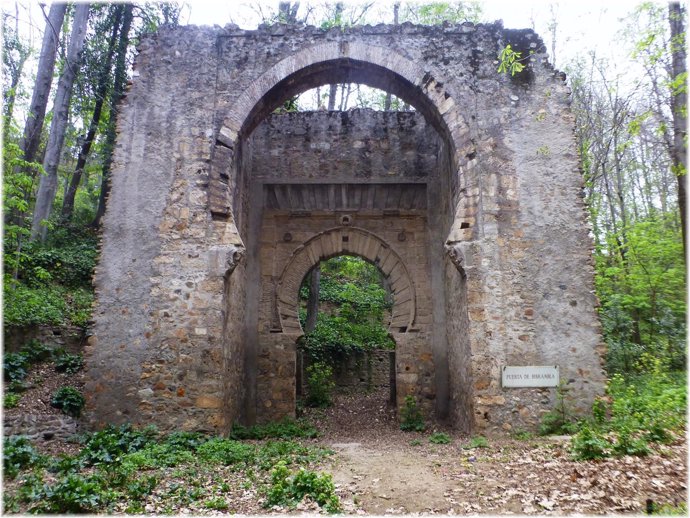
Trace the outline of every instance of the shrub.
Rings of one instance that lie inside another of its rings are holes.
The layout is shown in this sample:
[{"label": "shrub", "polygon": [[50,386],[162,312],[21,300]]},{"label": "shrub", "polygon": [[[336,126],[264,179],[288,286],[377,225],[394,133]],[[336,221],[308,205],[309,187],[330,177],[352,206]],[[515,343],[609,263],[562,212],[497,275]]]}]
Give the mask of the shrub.
[{"label": "shrub", "polygon": [[580,460],[589,460],[605,458],[609,455],[610,444],[606,438],[597,431],[584,424],[578,433],[573,437],[571,445],[571,451],[575,459]]},{"label": "shrub", "polygon": [[567,389],[563,383],[557,388],[556,397],[556,405],[554,409],[544,414],[541,421],[539,429],[540,435],[564,434],[569,435],[576,432],[578,428],[577,424],[572,417],[567,409],[566,400]]},{"label": "shrub", "polygon": [[441,432],[437,432],[432,434],[429,438],[429,442],[435,444],[447,444],[451,442],[451,438],[445,433]]},{"label": "shrub", "polygon": [[191,450],[195,451],[200,445],[209,440],[209,437],[199,432],[194,432],[179,431],[169,434],[165,439],[165,444],[166,444],[174,448]]},{"label": "shrub", "polygon": [[71,473],[59,479],[54,485],[45,486],[38,505],[32,508],[32,512],[38,512],[54,514],[69,514],[96,512],[113,498],[113,494],[103,486],[103,480],[99,475],[83,476],[75,473]]},{"label": "shrub", "polygon": [[600,426],[606,422],[607,416],[607,406],[605,401],[600,398],[596,398],[592,405],[592,415],[595,423]]},{"label": "shrub", "polygon": [[269,441],[258,449],[256,461],[261,469],[269,469],[275,465],[278,461],[283,461],[289,464],[306,464],[317,460],[327,454],[331,453],[330,450],[326,450],[319,448],[313,448],[306,446],[294,441]]},{"label": "shrub", "polygon": [[5,392],[3,400],[3,407],[6,409],[15,408],[18,404],[18,403],[21,398],[20,394],[9,392]]},{"label": "shrub", "polygon": [[5,438],[3,449],[3,463],[5,476],[11,479],[15,478],[19,471],[26,468],[43,464],[46,459],[38,453],[27,437],[19,435],[20,436],[12,436]]},{"label": "shrub", "polygon": [[51,352],[50,348],[49,348],[36,339],[30,339],[21,349],[22,353],[24,353],[30,363],[37,363],[45,360],[49,358]]},{"label": "shrub", "polygon": [[194,462],[196,457],[193,451],[180,446],[171,445],[167,443],[161,444],[149,444],[141,450],[125,455],[122,459],[122,463],[128,466],[132,466],[138,469],[143,468],[172,467],[183,463]]},{"label": "shrub", "polygon": [[141,450],[154,440],[157,435],[156,427],[147,427],[141,430],[134,429],[131,424],[125,424],[118,426],[110,425],[102,430],[86,436],[84,440],[85,445],[80,455],[88,465],[101,464],[107,464],[119,461],[123,455]]},{"label": "shrub", "polygon": [[467,447],[468,449],[481,448],[488,448],[489,446],[488,440],[484,437],[480,435],[481,436],[476,436],[472,438],[471,438],[470,442]]},{"label": "shrub", "polygon": [[266,507],[277,505],[293,507],[305,497],[309,497],[329,513],[336,513],[342,511],[339,499],[335,492],[335,488],[331,475],[325,474],[320,475],[310,470],[301,469],[293,475],[288,469],[286,464],[282,461],[277,463],[271,474],[271,484],[267,494]]},{"label": "shrub", "polygon": [[230,438],[238,440],[259,440],[269,438],[289,439],[302,437],[307,438],[312,438],[317,437],[318,433],[316,429],[310,424],[300,420],[286,418],[281,421],[261,425],[257,425],[247,428],[237,424],[233,425]]},{"label": "shrub", "polygon": [[29,359],[27,354],[19,352],[21,353],[6,353],[3,357],[3,376],[6,382],[18,382],[24,379],[28,373],[29,365]]},{"label": "shrub", "polygon": [[425,431],[425,424],[423,415],[417,404],[416,400],[413,396],[409,395],[405,397],[405,404],[401,412],[400,429],[404,431]]},{"label": "shrub", "polygon": [[72,375],[82,369],[83,365],[83,358],[80,354],[73,355],[63,351],[57,354],[54,361],[55,365],[55,370],[58,372],[64,372]]},{"label": "shrub", "polygon": [[640,437],[635,437],[633,433],[630,429],[624,427],[616,431],[615,436],[616,440],[613,444],[612,448],[612,452],[616,455],[622,456],[625,455],[646,456],[651,452],[646,441]]},{"label": "shrub", "polygon": [[326,407],[332,405],[332,392],[335,387],[333,379],[333,371],[331,367],[322,362],[318,362],[311,365],[307,368],[307,398],[306,402],[308,406],[317,407]]},{"label": "shrub", "polygon": [[256,447],[228,439],[218,438],[213,438],[199,446],[197,450],[200,459],[204,461],[219,464],[229,465],[240,464],[248,464],[253,463],[256,457]]},{"label": "shrub", "polygon": [[75,417],[79,417],[85,404],[85,398],[78,390],[72,387],[60,387],[53,395],[51,402],[51,406],[61,409],[66,414]]},{"label": "shrub", "polygon": [[204,506],[208,509],[220,511],[224,511],[228,510],[229,506],[223,497],[216,497],[204,502]]},{"label": "shrub", "polygon": [[66,318],[66,305],[63,296],[63,291],[60,287],[46,286],[35,288],[6,280],[4,288],[3,315],[5,326],[48,325],[64,325]]}]

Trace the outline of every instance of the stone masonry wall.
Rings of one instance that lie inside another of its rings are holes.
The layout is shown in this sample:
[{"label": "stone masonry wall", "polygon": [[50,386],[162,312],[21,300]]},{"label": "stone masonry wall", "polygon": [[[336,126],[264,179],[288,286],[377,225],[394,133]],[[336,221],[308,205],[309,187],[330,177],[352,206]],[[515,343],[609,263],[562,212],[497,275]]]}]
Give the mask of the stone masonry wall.
[{"label": "stone masonry wall", "polygon": [[[407,376],[399,387],[424,399],[426,407],[444,413],[438,394],[446,393],[457,426],[471,414],[466,429],[495,430],[535,426],[540,414],[554,403],[555,389],[502,389],[499,369],[505,365],[559,365],[575,408],[584,412],[603,387],[599,326],[596,318],[591,257],[567,89],[560,75],[549,66],[541,40],[533,32],[506,30],[500,24],[421,27],[402,25],[329,30],[279,25],[248,32],[234,27],[165,29],[141,43],[132,83],[122,107],[99,265],[95,277],[97,305],[93,333],[86,350],[88,400],[85,422],[93,428],[109,422],[155,423],[163,429],[227,430],[243,411],[273,398],[287,408],[295,386],[290,347],[296,337],[273,327],[276,303],[270,299],[278,263],[294,251],[297,241],[322,230],[283,213],[298,236],[288,253],[284,227],[262,230],[266,187],[252,178],[246,162],[274,161],[245,145],[267,115],[291,94],[334,81],[362,82],[387,89],[414,105],[439,138],[436,178],[418,173],[433,168],[433,152],[393,153],[381,145],[386,139],[344,135],[344,123],[330,137],[337,149],[351,149],[341,162],[350,164],[349,184],[383,183],[382,168],[421,185],[427,197],[423,206],[414,204],[418,187],[383,192],[409,193],[413,201],[402,207],[415,217],[403,221],[403,211],[387,213],[389,195],[374,218],[354,216],[394,247],[402,226],[424,224],[412,233],[419,255],[404,258],[418,289],[419,328],[401,334],[397,371]],[[507,43],[530,58],[525,71],[514,77],[496,73],[495,56]],[[268,350],[270,358],[287,355],[267,370],[269,380],[282,365],[282,381],[259,391],[260,358]],[[330,163],[319,161],[310,182],[332,182]],[[400,124],[397,136],[388,135],[389,150],[402,149],[406,138]],[[306,173],[284,157],[285,148],[274,159],[289,166],[287,175]],[[372,132],[362,113],[343,116]],[[452,268],[465,273],[465,281],[453,280]],[[328,216],[334,221],[342,215],[331,208]],[[382,191],[367,186],[374,198]],[[455,322],[466,314],[466,325]]]}]

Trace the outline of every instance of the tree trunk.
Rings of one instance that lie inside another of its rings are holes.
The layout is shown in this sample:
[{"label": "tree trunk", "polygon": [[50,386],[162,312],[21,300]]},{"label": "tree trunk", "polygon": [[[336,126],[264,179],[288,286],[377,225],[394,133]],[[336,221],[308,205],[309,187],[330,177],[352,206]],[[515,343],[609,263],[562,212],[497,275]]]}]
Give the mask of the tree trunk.
[{"label": "tree trunk", "polygon": [[297,13],[299,8],[300,2],[295,2],[291,4],[291,2],[279,2],[279,19],[281,23],[293,24],[297,22]]},{"label": "tree trunk", "polygon": [[[400,3],[396,2],[393,6],[394,20],[394,25],[398,25],[399,21],[399,13]],[[392,94],[389,92],[387,92],[384,104],[384,111],[390,111],[392,99]]]},{"label": "tree trunk", "polygon": [[307,317],[305,327],[305,332],[313,331],[316,325],[318,315],[319,305],[320,275],[320,265],[317,264],[312,270],[310,274],[310,284],[309,295],[307,303]]},{"label": "tree trunk", "polygon": [[68,187],[65,191],[61,216],[64,221],[69,221],[72,217],[75,197],[94,138],[96,134],[101,117],[102,109],[108,90],[111,67],[114,54],[117,43],[117,36],[125,6],[121,4],[115,7],[116,11],[113,26],[112,33],[109,41],[106,59],[99,74],[98,83],[95,94],[96,98],[94,109],[86,137],[81,147],[76,166]]},{"label": "tree trunk", "polygon": [[110,101],[110,116],[104,144],[104,155],[105,159],[103,165],[99,203],[95,218],[91,225],[96,228],[100,226],[101,220],[105,212],[106,202],[110,187],[110,172],[116,136],[116,129],[119,103],[124,96],[126,84],[126,56],[129,43],[129,36],[133,15],[133,4],[124,4],[123,21],[118,43],[113,92]]},{"label": "tree trunk", "polygon": [[52,84],[58,41],[66,10],[67,4],[55,2],[51,4],[46,24],[38,66],[37,74],[30,107],[20,147],[23,153],[23,158],[28,162],[33,162],[40,143],[46,108]]},{"label": "tree trunk", "polygon": [[[684,87],[675,89],[671,89],[671,104],[674,134],[672,155],[673,169],[677,177],[678,185],[678,199],[681,221],[682,234],[684,250],[684,257],[687,257],[686,198],[687,186],[687,150],[685,141],[687,137],[687,93]],[[678,79],[687,73],[685,42],[685,10],[679,2],[669,2],[669,19],[671,31],[672,75],[672,82]]]},{"label": "tree trunk", "polygon": [[31,235],[32,241],[39,237],[44,242],[47,235],[47,227],[41,223],[49,217],[57,189],[58,179],[57,171],[66,131],[73,84],[76,76],[85,39],[90,5],[86,4],[76,4],[75,13],[65,66],[60,78],[55,98],[49,138],[43,163],[45,173],[40,182],[33,217]]},{"label": "tree trunk", "polygon": [[330,87],[329,94],[328,107],[328,111],[333,111],[335,110],[335,106],[337,94],[338,85],[336,84],[331,84]]}]

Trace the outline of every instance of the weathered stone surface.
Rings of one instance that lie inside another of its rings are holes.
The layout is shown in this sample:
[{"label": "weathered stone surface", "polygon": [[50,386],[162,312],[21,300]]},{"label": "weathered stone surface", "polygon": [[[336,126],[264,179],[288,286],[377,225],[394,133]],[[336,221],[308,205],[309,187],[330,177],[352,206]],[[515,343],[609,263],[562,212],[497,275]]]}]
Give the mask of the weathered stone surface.
[{"label": "weathered stone surface", "polygon": [[[97,303],[93,336],[86,347],[88,401],[85,421],[92,427],[111,422],[156,423],[160,428],[226,431],[237,420],[252,422],[293,415],[295,407],[296,341],[302,333],[297,317],[296,290],[310,268],[324,258],[343,253],[357,254],[380,266],[395,296],[389,329],[396,344],[396,392],[399,406],[409,394],[426,410],[465,430],[533,428],[555,400],[555,389],[502,389],[499,370],[505,365],[558,365],[574,410],[584,413],[603,386],[600,329],[596,319],[592,262],[566,86],[547,62],[541,40],[531,31],[507,31],[499,24],[423,28],[407,24],[324,31],[311,27],[282,26],[257,30],[184,27],[163,30],[140,45],[135,78],[122,108],[100,263],[96,273]],[[286,98],[312,87],[334,82],[360,82],[389,90],[417,108],[415,113],[377,113],[366,111],[270,115]],[[506,43],[530,56],[526,71],[513,78],[496,73],[495,57]]]},{"label": "weathered stone surface", "polygon": [[12,417],[5,417],[3,421],[3,433],[5,437],[13,435],[26,435],[31,441],[41,440],[46,441],[54,439],[61,439],[63,440],[72,438],[78,431],[77,421],[73,418],[69,416],[50,416],[30,414],[26,414]]}]

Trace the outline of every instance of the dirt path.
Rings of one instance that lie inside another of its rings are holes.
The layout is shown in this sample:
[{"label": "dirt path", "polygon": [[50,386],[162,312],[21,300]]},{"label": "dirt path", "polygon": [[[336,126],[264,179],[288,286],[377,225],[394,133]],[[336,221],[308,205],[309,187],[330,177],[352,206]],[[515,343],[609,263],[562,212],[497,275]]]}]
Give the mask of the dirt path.
[{"label": "dirt path", "polygon": [[399,430],[383,393],[364,396],[339,397],[333,407],[313,417],[324,432],[321,441],[337,453],[321,469],[332,474],[346,512],[361,514],[436,514],[582,514],[643,513],[648,498],[658,505],[676,505],[687,501],[687,444],[683,440],[673,445],[661,446],[651,456],[613,458],[600,461],[574,462],[568,451],[569,438],[537,438],[518,440],[508,437],[489,437],[487,448],[470,448],[470,439],[445,429],[451,440],[450,444],[434,444],[429,441],[432,430],[422,433],[407,433]]},{"label": "dirt path", "polygon": [[353,505],[372,514],[434,512],[447,512],[445,504],[446,484],[441,475],[433,470],[433,461],[422,455],[399,451],[389,451],[383,452],[364,446],[360,443],[336,443],[331,446],[338,454],[332,473],[336,484],[352,496]]}]

